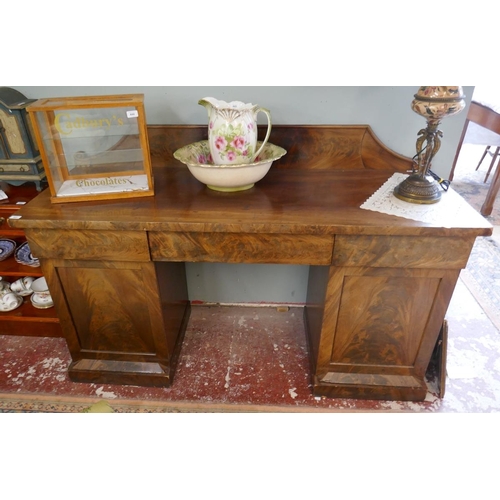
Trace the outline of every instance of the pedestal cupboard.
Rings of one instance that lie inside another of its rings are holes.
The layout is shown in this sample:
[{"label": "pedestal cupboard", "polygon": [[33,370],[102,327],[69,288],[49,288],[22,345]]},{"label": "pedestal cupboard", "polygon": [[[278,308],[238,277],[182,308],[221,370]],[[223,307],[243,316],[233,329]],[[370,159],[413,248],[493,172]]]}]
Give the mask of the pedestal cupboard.
[{"label": "pedestal cupboard", "polygon": [[149,127],[156,195],[152,198],[52,205],[47,192],[39,195],[19,212],[23,216],[12,224],[24,229],[33,251],[40,258],[73,359],[69,371],[71,378],[78,381],[170,385],[190,310],[184,266],[186,262],[279,263],[309,265],[308,293],[304,316],[310,350],[314,394],[338,397],[420,400],[427,394],[424,376],[445,320],[446,311],[461,269],[465,266],[476,237],[491,234],[491,225],[464,220],[446,228],[359,208],[395,171],[406,171],[412,163],[384,147],[367,126],[274,127],[270,141],[289,151],[253,189],[237,193],[213,192],[195,180],[184,166],[172,159],[174,149],[204,138],[205,127]]}]

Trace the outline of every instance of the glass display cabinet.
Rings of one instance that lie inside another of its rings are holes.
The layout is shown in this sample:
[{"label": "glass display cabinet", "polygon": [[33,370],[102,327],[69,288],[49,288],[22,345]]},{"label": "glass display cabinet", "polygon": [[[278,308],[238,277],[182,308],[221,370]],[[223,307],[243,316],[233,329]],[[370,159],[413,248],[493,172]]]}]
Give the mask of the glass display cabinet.
[{"label": "glass display cabinet", "polygon": [[139,94],[40,99],[26,108],[32,119],[34,130],[42,156],[51,193],[51,203],[146,196],[154,196],[154,190],[144,105],[144,96]]}]

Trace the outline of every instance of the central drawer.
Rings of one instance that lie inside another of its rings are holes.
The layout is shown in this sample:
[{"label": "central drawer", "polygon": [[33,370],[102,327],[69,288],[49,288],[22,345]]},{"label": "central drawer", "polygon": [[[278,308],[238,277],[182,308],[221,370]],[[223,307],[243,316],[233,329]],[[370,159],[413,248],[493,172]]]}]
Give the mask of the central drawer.
[{"label": "central drawer", "polygon": [[233,263],[266,263],[327,265],[331,264],[333,245],[333,235],[253,234],[229,233],[176,233],[148,232],[149,242],[152,259],[156,261],[218,262]]}]

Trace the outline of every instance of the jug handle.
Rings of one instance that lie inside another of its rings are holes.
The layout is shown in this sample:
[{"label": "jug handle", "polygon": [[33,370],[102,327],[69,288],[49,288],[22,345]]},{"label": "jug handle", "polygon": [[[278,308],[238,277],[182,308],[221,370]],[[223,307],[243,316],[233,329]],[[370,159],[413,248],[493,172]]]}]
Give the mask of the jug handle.
[{"label": "jug handle", "polygon": [[266,108],[258,107],[255,111],[255,115],[256,117],[259,112],[263,112],[267,116],[268,124],[267,132],[265,138],[260,147],[253,156],[251,162],[253,162],[258,156],[264,148],[267,143],[268,140],[270,135],[272,126],[271,119],[270,111]]}]

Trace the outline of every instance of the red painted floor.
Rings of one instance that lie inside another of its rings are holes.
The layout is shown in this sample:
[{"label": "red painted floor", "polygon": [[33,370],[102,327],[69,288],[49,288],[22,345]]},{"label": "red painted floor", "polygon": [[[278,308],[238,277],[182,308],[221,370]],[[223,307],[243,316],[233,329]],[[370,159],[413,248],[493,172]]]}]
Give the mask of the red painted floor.
[{"label": "red painted floor", "polygon": [[[279,312],[273,307],[227,307],[194,306],[190,319],[173,384],[170,388],[146,388],[134,386],[101,385],[70,382],[66,373],[70,358],[64,340],[23,337],[3,336],[0,340],[3,370],[0,379],[0,391],[81,396],[98,396],[109,400],[124,399],[187,401],[207,403],[266,405],[303,405],[317,407],[331,407],[332,401],[322,398],[314,398],[311,393],[309,363],[301,308],[291,308],[286,312]],[[333,404],[350,407],[352,403],[337,401]],[[373,407],[373,402],[364,402],[362,407]]]},{"label": "red painted floor", "polygon": [[70,381],[66,371],[71,359],[64,339],[9,336],[0,336],[0,393],[102,398],[109,401],[132,400],[147,402],[175,401],[215,405],[250,405],[268,407],[284,406],[291,409],[318,410],[325,409],[345,411],[474,412],[500,411],[500,375],[497,357],[500,340],[498,332],[463,284],[460,280],[448,312],[449,333],[448,376],[445,398],[439,399],[435,381],[429,381],[429,392],[424,402],[404,402],[322,398],[314,397],[311,392],[309,363],[301,307],[291,308],[285,312],[278,312],[274,307],[193,306],[175,377],[171,388],[150,388],[131,386],[77,383]]}]

